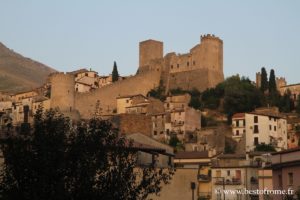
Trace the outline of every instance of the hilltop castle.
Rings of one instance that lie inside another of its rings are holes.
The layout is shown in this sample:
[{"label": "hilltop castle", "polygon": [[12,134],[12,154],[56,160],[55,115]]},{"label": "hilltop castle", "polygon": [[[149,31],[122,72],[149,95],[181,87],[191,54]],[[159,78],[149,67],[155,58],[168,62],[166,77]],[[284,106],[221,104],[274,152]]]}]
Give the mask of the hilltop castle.
[{"label": "hilltop castle", "polygon": [[166,88],[166,92],[172,89],[179,88],[189,90],[195,88],[201,91],[215,86],[224,80],[223,69],[223,41],[216,36],[208,34],[201,37],[201,42],[191,49],[189,53],[185,54],[181,54],[169,53],[163,56],[163,43],[159,41],[151,40],[140,42],[139,49],[139,67],[136,75],[114,83],[94,90],[90,92],[82,93],[76,92],[74,82],[76,74],[72,73],[58,73],[54,74],[50,77],[51,87],[51,108],[59,107],[62,111],[75,114],[78,111],[83,118],[89,118],[95,111],[95,106],[98,101],[102,114],[111,114],[116,108],[116,98],[120,96],[141,94],[146,95],[150,90],[155,88],[162,84]]}]

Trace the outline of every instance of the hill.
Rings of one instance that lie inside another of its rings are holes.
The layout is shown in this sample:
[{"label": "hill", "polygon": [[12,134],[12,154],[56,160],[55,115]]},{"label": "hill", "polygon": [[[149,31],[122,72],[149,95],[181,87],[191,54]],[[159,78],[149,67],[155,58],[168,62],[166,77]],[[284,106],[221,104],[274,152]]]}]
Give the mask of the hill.
[{"label": "hill", "polygon": [[11,93],[24,91],[32,89],[41,86],[46,80],[49,74],[55,72],[55,70],[43,64],[21,55],[8,48],[0,42],[0,92],[7,92]]}]

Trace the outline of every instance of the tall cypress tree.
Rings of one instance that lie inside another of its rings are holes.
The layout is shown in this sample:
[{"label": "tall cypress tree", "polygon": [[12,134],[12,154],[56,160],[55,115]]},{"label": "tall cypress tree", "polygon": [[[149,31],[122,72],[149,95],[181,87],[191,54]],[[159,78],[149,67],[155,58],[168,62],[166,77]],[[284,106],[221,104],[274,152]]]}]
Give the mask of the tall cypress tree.
[{"label": "tall cypress tree", "polygon": [[263,66],[261,69],[261,86],[260,88],[262,92],[265,92],[268,88],[268,79],[266,70]]},{"label": "tall cypress tree", "polygon": [[112,82],[118,81],[119,77],[119,75],[116,62],[114,60],[114,64],[112,74]]},{"label": "tall cypress tree", "polygon": [[276,81],[275,77],[275,73],[273,69],[272,68],[270,72],[269,83],[269,91],[270,93],[278,91],[277,90]]}]

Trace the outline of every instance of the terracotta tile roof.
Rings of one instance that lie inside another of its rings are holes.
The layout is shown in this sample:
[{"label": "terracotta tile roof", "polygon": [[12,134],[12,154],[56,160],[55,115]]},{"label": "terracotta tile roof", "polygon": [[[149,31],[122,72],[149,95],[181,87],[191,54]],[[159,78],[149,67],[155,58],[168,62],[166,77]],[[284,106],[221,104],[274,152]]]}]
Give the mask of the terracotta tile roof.
[{"label": "terracotta tile roof", "polygon": [[244,154],[222,154],[217,157],[220,159],[246,159],[246,155]]},{"label": "terracotta tile roof", "polygon": [[232,118],[245,118],[245,113],[237,113],[233,115]]},{"label": "terracotta tile roof", "polygon": [[177,152],[175,156],[175,159],[198,159],[209,158],[208,153],[208,151],[200,151],[202,152],[194,151],[185,151],[183,152]]},{"label": "terracotta tile roof", "polygon": [[277,152],[272,153],[272,155],[282,154],[294,152],[300,151],[300,147],[296,147],[296,148],[289,149]]}]

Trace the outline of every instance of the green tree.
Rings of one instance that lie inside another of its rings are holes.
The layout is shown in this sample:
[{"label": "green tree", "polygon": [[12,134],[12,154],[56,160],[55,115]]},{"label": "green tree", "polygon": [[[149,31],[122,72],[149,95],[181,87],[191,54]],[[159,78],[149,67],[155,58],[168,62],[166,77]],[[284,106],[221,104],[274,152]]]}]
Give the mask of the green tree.
[{"label": "green tree", "polygon": [[297,96],[296,105],[296,111],[300,116],[300,95]]},{"label": "green tree", "polygon": [[112,82],[115,82],[119,80],[119,75],[116,62],[115,60],[114,62],[112,74]]},{"label": "green tree", "polygon": [[224,82],[225,87],[224,102],[224,111],[228,116],[229,121],[234,113],[241,112],[248,112],[253,110],[257,107],[261,106],[262,102],[262,95],[260,91],[253,85],[249,79],[245,78],[240,79],[239,76],[233,76],[229,78]]},{"label": "green tree", "polygon": [[93,200],[116,199],[116,200],[129,199],[135,200],[144,199],[151,193],[158,194],[161,189],[161,183],[168,183],[173,173],[173,169],[159,169],[153,164],[140,168],[137,162],[137,150],[132,146],[132,142],[120,137],[117,132],[108,121],[93,118],[88,121],[78,123],[76,126],[72,126],[69,120],[56,111],[51,110],[43,114],[42,110],[38,110],[34,120],[34,127],[32,131],[25,135],[19,135],[15,137],[10,137],[1,142],[1,147],[5,161],[4,169],[1,173],[0,186],[0,196],[4,199],[43,200],[62,199],[70,200],[89,199]]},{"label": "green tree", "polygon": [[256,145],[255,150],[255,151],[270,152],[275,152],[276,151],[274,147],[272,145],[268,144],[265,144],[264,143]]},{"label": "green tree", "polygon": [[280,99],[280,104],[279,106],[280,112],[291,112],[294,108],[294,104],[292,99],[291,98],[291,92],[288,90]]},{"label": "green tree", "polygon": [[270,73],[269,82],[269,93],[273,93],[277,91],[276,80],[275,72],[274,69],[271,69]]},{"label": "green tree", "polygon": [[154,97],[152,98],[161,99],[159,100],[164,101],[166,99],[165,90],[165,86],[164,88],[163,83],[161,80],[159,86],[154,89],[152,89],[148,92],[147,96]]},{"label": "green tree", "polygon": [[262,92],[265,92],[268,88],[268,79],[266,70],[263,66],[261,69],[261,86],[260,88]]}]

